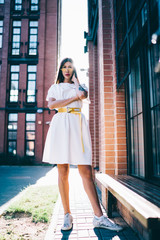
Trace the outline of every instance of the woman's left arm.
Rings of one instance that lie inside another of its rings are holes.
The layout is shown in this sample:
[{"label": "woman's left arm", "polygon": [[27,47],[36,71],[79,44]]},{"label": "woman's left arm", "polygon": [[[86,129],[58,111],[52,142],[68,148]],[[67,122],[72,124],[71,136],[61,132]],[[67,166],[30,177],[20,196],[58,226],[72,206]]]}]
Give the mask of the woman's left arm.
[{"label": "woman's left arm", "polygon": [[76,92],[79,97],[81,100],[87,98],[88,96],[88,91],[83,88],[80,84],[79,81],[75,76],[76,75],[73,75],[72,80],[74,83],[76,87]]}]

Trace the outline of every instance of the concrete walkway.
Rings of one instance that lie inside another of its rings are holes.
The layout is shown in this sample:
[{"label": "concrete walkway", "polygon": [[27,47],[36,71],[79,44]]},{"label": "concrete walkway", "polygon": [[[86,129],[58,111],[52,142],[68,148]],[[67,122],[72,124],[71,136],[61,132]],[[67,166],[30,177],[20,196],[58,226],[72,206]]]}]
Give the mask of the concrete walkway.
[{"label": "concrete walkway", "polygon": [[[73,224],[73,229],[69,231],[61,231],[61,226],[63,222],[63,209],[60,197],[59,198],[54,209],[52,220],[46,234],[45,240],[65,240],[69,239],[76,240],[138,240],[135,234],[132,230],[124,221],[121,217],[117,215],[113,220],[117,223],[124,227],[124,230],[118,233],[113,231],[102,229],[93,228],[92,222],[93,216],[93,212],[90,203],[86,194],[83,188],[81,179],[78,172],[77,168],[71,168],[69,180],[70,184],[70,202],[72,214],[74,219]],[[20,193],[22,189],[30,184],[45,185],[53,185],[57,184],[58,173],[56,168],[45,166],[28,166],[30,167],[23,166],[19,167],[15,166],[0,166],[0,210],[5,206],[16,196]],[[105,212],[103,208],[104,214]]]}]

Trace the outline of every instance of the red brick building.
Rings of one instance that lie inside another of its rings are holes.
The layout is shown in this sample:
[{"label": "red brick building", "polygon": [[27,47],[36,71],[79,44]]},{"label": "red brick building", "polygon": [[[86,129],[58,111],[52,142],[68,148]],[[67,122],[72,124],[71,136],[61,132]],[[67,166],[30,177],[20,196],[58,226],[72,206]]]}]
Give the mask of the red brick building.
[{"label": "red brick building", "polygon": [[22,0],[0,0],[0,67],[1,71],[0,76],[0,123],[0,153],[1,157],[0,164],[14,164],[18,163],[23,164],[32,162],[37,163],[41,162],[44,143],[48,127],[48,123],[51,119],[45,99],[48,89],[53,81],[56,73],[58,57],[59,53],[58,48],[60,33],[60,20],[61,2],[53,0]]},{"label": "red brick building", "polygon": [[[97,174],[96,181],[101,191],[102,201],[106,208],[111,212],[111,207],[110,198],[114,199],[119,212],[138,234],[143,239],[156,239],[159,232],[160,208],[160,137],[160,70],[159,66],[160,50],[159,34],[160,24],[160,1],[156,0],[152,1],[143,0],[139,1],[125,0],[92,0],[88,2],[88,22],[89,28],[88,33],[85,33],[86,43],[85,51],[89,51],[89,75],[90,97],[91,101],[89,118],[92,139],[93,153],[93,166],[95,170],[105,174]],[[149,209],[152,205],[151,212],[155,212],[155,218],[159,220],[152,225],[150,221],[153,221],[154,217],[149,215]],[[132,206],[132,198],[137,193],[137,199]],[[141,199],[139,212],[136,201],[140,198]],[[129,190],[133,190],[128,199],[126,194]],[[122,196],[120,191],[121,187],[124,190]],[[115,186],[120,186],[120,188],[113,189]],[[145,210],[142,208],[147,204],[148,204]],[[143,209],[145,214],[141,213],[141,209]],[[106,180],[110,178],[110,183]]]},{"label": "red brick building", "polygon": [[[89,121],[91,133],[93,150],[93,166],[95,170],[104,173],[103,178],[111,181],[101,181],[96,176],[96,181],[101,191],[103,205],[111,212],[112,205],[109,199],[113,199],[118,211],[139,235],[143,239],[157,239],[160,227],[160,216],[159,212],[160,202],[160,63],[160,32],[160,0],[89,0],[88,5],[89,32],[85,34],[86,40],[85,51],[89,51],[89,83],[91,103],[89,113]],[[49,0],[0,0],[0,127],[0,164],[16,164],[41,163],[44,144],[49,122],[52,116],[48,110],[45,99],[48,89],[53,81],[57,68],[60,44],[61,1]]]}]

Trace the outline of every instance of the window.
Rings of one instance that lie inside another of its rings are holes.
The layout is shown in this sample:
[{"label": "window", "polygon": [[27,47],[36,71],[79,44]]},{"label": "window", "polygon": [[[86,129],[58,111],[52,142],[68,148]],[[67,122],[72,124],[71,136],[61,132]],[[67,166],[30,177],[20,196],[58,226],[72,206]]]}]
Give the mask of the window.
[{"label": "window", "polygon": [[134,8],[136,5],[138,1],[139,0],[128,0],[128,9],[129,13],[133,8],[134,10]]},{"label": "window", "polygon": [[4,4],[4,0],[0,0],[0,4]]},{"label": "window", "polygon": [[129,36],[130,44],[130,48],[131,48],[138,37],[139,31],[138,21],[137,19],[133,27],[132,26],[132,30],[130,32]]},{"label": "window", "polygon": [[133,62],[131,68],[131,73],[129,77],[129,89],[130,109],[130,119],[131,133],[130,131],[131,139],[131,174],[136,176],[143,177],[144,177],[144,142],[143,125],[143,121],[142,102],[142,98],[141,79],[140,64],[140,60],[139,55]]},{"label": "window", "polygon": [[119,49],[122,44],[124,39],[126,35],[127,27],[126,22],[127,24],[126,17],[125,4],[124,4],[121,11],[120,16],[117,23],[117,48]]},{"label": "window", "polygon": [[128,72],[128,56],[127,45],[127,41],[125,42],[124,43],[117,57],[118,73],[117,72],[118,76],[118,79],[122,79],[120,80],[124,79],[125,76]]},{"label": "window", "polygon": [[20,46],[21,30],[21,21],[13,21],[13,29],[12,44],[12,55],[20,55]]},{"label": "window", "polygon": [[30,103],[34,103],[36,100],[36,78],[37,66],[35,65],[28,65],[27,76],[27,102]]},{"label": "window", "polygon": [[128,0],[128,21],[130,25],[132,23],[134,19],[136,14],[137,14],[137,10],[138,10],[141,4],[141,2],[144,0]]},{"label": "window", "polygon": [[28,50],[30,57],[31,55],[33,56],[37,55],[38,38],[38,21],[30,21],[29,24],[29,52]]},{"label": "window", "polygon": [[156,184],[160,184],[160,105],[160,43],[159,38],[156,45],[151,45],[151,40],[152,34],[156,32],[160,27],[159,22],[158,6],[159,0],[148,1],[146,0],[115,0],[115,21],[116,43],[116,55],[117,77],[117,86],[120,87],[125,80],[126,100],[127,132],[128,166],[129,174],[140,178],[144,178],[148,180],[155,181]]},{"label": "window", "polygon": [[144,28],[147,27],[146,25],[148,18],[148,6],[147,1],[129,0],[123,0],[125,1],[119,0],[121,1],[117,0],[115,2],[116,9],[115,10],[116,15],[115,13],[116,33],[116,45],[117,67],[117,77],[118,87],[120,87],[125,80],[129,78],[128,77],[130,70],[130,66],[129,61],[131,50],[130,52],[129,47],[132,48],[136,42],[140,38],[140,34],[142,34],[142,31],[147,32]]},{"label": "window", "polygon": [[3,30],[3,20],[0,20],[0,48],[2,48],[2,44]]},{"label": "window", "polygon": [[120,0],[116,1],[116,14],[118,17],[122,4],[123,0]]},{"label": "window", "polygon": [[8,153],[10,153],[14,155],[16,155],[17,139],[17,127],[18,117],[18,113],[9,113],[8,116]]},{"label": "window", "polygon": [[152,131],[152,142],[153,148],[152,146],[153,164],[153,173],[155,177],[160,177],[160,44],[155,44],[157,45],[152,45],[151,52],[151,68],[150,85],[150,89],[151,103],[150,103]]},{"label": "window", "polygon": [[134,45],[134,44],[138,38],[141,33],[142,29],[145,25],[147,21],[148,16],[147,9],[147,4],[146,2],[141,10],[139,15],[138,15],[136,20],[131,29],[130,34],[129,32],[130,48]]},{"label": "window", "polygon": [[10,70],[10,94],[9,101],[12,102],[18,102],[18,96],[19,80],[19,65],[11,65]]},{"label": "window", "polygon": [[0,64],[0,83],[1,81],[1,62]]},{"label": "window", "polygon": [[17,11],[21,11],[22,9],[22,0],[15,0],[14,6],[14,10]]},{"label": "window", "polygon": [[35,12],[39,10],[39,0],[31,0],[30,3],[30,11]]},{"label": "window", "polygon": [[26,116],[26,138],[25,136],[26,140],[26,155],[29,156],[34,156],[35,154],[35,128],[36,114],[34,113],[27,113]]},{"label": "window", "polygon": [[116,10],[118,14],[116,21],[116,51],[117,69],[117,83],[118,87],[122,84],[124,80],[128,77],[129,73],[129,63],[128,65],[129,59],[129,53],[128,48],[129,42],[127,30],[127,19],[126,6],[127,2],[125,1],[116,1]]},{"label": "window", "polygon": [[159,0],[153,0],[150,2],[151,8],[152,8],[157,4]]},{"label": "window", "polygon": [[146,22],[148,17],[147,12],[147,3],[145,3],[141,11],[141,20],[142,28],[144,26]]},{"label": "window", "polygon": [[98,8],[98,0],[91,0],[93,1],[88,1],[88,14],[89,18],[88,20],[88,24],[89,30],[88,28],[88,33],[86,32],[84,32],[84,38],[86,38],[86,46],[84,48],[84,52],[85,54],[88,50],[88,41],[92,41],[95,46],[97,45],[97,34],[99,21]]}]

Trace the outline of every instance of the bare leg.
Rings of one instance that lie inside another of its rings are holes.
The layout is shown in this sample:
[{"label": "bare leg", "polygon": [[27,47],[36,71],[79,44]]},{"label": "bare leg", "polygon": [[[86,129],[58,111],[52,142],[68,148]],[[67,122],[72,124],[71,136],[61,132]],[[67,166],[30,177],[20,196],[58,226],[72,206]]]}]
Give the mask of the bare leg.
[{"label": "bare leg", "polygon": [[99,217],[103,215],[102,210],[100,206],[100,205],[96,189],[94,183],[92,175],[92,169],[90,165],[78,165],[79,172],[82,178],[84,188],[87,194],[92,206],[94,213],[97,217]]},{"label": "bare leg", "polygon": [[64,210],[64,214],[69,213],[71,213],[69,203],[69,183],[68,179],[69,173],[69,165],[67,164],[59,164],[57,165],[58,169],[58,181],[59,189],[60,193],[63,206]]}]

